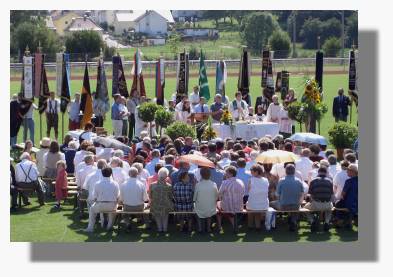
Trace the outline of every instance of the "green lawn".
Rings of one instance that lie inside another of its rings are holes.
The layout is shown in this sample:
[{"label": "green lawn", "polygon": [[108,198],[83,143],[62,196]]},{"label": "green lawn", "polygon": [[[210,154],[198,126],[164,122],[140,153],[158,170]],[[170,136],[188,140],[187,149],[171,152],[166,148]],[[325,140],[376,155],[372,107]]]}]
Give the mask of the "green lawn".
[{"label": "green lawn", "polygon": [[[323,78],[324,84],[323,84],[325,96],[324,102],[328,104],[329,110],[325,117],[321,122],[321,134],[326,137],[328,129],[334,125],[334,119],[331,113],[333,98],[337,93],[337,89],[340,87],[347,88],[348,80],[348,76],[343,74],[339,75],[326,75]],[[290,86],[294,88],[296,92],[299,99],[304,89],[305,76],[294,76],[290,78]],[[250,88],[253,105],[254,106],[256,97],[261,94],[260,77],[254,75],[251,79],[251,83]],[[166,79],[165,95],[167,100],[175,90],[176,84],[176,78]],[[232,99],[237,86],[237,77],[228,77],[227,84],[227,91],[231,99]],[[146,79],[145,82],[147,93],[149,97],[154,97],[155,81],[154,79]],[[71,88],[72,94],[77,91],[81,91],[82,80],[71,80]],[[35,140],[38,142],[40,138],[39,117],[38,112],[35,112],[34,117],[36,124],[36,131]],[[15,81],[11,83],[10,90],[11,94],[16,93],[20,90],[20,82]],[[215,81],[213,77],[209,78],[210,83],[211,95],[212,95],[215,88]],[[353,114],[352,124],[356,126],[357,118],[357,114],[356,109],[353,109],[352,116]],[[43,135],[45,136],[46,130],[46,121],[45,116],[42,116]],[[193,84],[198,84],[198,80],[195,76],[190,79],[190,91]],[[110,120],[106,120],[104,127],[111,132],[112,129]],[[23,126],[18,134],[18,142],[22,142]],[[55,81],[49,81],[50,90],[55,90]],[[65,128],[68,126],[68,114],[64,114]],[[92,90],[95,90],[96,80],[91,80],[91,86]],[[108,80],[108,87],[111,91],[111,80]],[[61,135],[61,119],[59,125],[59,131]],[[131,83],[129,79],[127,84],[130,89]],[[296,126],[298,132],[300,126]],[[68,132],[66,128],[65,133]]]},{"label": "green lawn", "polygon": [[259,232],[253,231],[248,231],[246,226],[240,226],[239,234],[233,234],[230,226],[227,222],[223,227],[223,231],[219,234],[218,233],[206,234],[199,234],[194,231],[190,234],[181,233],[172,222],[169,225],[169,233],[165,235],[158,234],[153,230],[149,231],[144,229],[144,225],[138,224],[134,222],[132,233],[125,233],[124,228],[117,234],[117,227],[111,232],[107,232],[97,225],[94,233],[88,234],[83,231],[87,226],[87,217],[82,220],[78,220],[78,213],[74,211],[71,204],[67,204],[63,206],[61,211],[56,211],[52,209],[54,202],[50,202],[45,206],[40,208],[34,198],[31,206],[24,207],[18,212],[11,214],[10,223],[11,223],[10,234],[10,238],[12,242],[79,242],[90,241],[107,242],[111,241],[118,242],[122,241],[137,242],[167,242],[171,241],[184,242],[199,242],[203,241],[226,242],[350,242],[357,241],[358,237],[358,229],[354,225],[353,230],[331,228],[329,233],[321,231],[317,233],[311,233],[308,223],[303,219],[301,222],[299,232],[296,234],[288,231],[287,219],[285,217],[277,219],[277,229],[270,232],[264,231]]}]

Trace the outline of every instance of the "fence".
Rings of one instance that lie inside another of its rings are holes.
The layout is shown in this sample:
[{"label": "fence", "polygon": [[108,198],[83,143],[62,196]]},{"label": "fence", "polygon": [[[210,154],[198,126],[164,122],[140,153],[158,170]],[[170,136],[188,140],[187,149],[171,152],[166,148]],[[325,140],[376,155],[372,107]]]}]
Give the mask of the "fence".
[{"label": "fence", "polygon": [[[313,76],[315,71],[315,58],[296,58],[292,59],[273,59],[272,61],[274,74],[282,70],[286,70],[295,75],[297,74],[309,76]],[[339,74],[346,73],[348,69],[349,58],[324,58],[324,74]],[[23,63],[10,63],[10,76],[12,81],[20,80],[22,73]],[[71,78],[82,78],[85,62],[71,62]],[[145,78],[155,78],[155,61],[143,61],[143,73]],[[166,60],[165,65],[166,78],[171,78],[176,76],[177,60]],[[250,74],[256,76],[260,76],[262,69],[262,59],[250,59]],[[238,75],[240,60],[225,60],[227,66],[228,76]],[[49,80],[55,78],[56,74],[56,63],[45,63],[45,66]],[[214,76],[215,74],[217,60],[206,60],[205,64],[209,76]],[[198,75],[199,67],[199,60],[190,60],[189,64],[190,74],[192,76]],[[97,68],[97,61],[87,61],[90,77],[95,76]],[[123,65],[126,76],[130,76],[133,61],[126,60]],[[112,74],[112,61],[105,61],[107,77],[110,79]]]}]

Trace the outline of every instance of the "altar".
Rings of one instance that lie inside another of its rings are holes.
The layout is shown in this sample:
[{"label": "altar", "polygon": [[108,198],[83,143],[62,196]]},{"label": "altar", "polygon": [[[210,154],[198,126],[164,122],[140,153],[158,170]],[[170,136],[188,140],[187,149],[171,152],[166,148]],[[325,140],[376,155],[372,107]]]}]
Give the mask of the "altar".
[{"label": "altar", "polygon": [[236,122],[231,126],[218,123],[213,123],[212,126],[217,133],[219,137],[225,139],[226,137],[230,137],[234,139],[240,137],[246,140],[250,140],[254,138],[260,138],[266,135],[272,136],[272,138],[279,134],[279,127],[278,123],[268,122],[255,122],[239,121],[241,122]]}]

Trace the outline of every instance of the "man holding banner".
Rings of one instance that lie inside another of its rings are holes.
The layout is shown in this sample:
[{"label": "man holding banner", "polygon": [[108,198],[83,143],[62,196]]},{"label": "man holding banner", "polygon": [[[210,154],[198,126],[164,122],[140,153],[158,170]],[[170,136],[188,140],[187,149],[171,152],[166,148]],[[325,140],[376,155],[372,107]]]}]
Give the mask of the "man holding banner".
[{"label": "man holding banner", "polygon": [[25,141],[27,140],[27,136],[28,130],[30,133],[30,140],[32,141],[33,145],[35,144],[34,139],[35,130],[35,126],[33,118],[33,111],[38,109],[38,107],[33,103],[32,103],[29,108],[26,114],[24,115],[23,122],[24,129],[23,134],[23,141]]}]

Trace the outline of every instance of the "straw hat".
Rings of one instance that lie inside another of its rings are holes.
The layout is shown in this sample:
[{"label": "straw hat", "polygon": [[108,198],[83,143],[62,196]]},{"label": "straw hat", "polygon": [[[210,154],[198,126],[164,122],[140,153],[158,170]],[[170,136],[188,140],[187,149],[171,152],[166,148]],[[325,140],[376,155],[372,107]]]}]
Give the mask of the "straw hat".
[{"label": "straw hat", "polygon": [[46,137],[44,137],[40,142],[40,146],[43,147],[49,147],[51,142],[50,138]]}]

